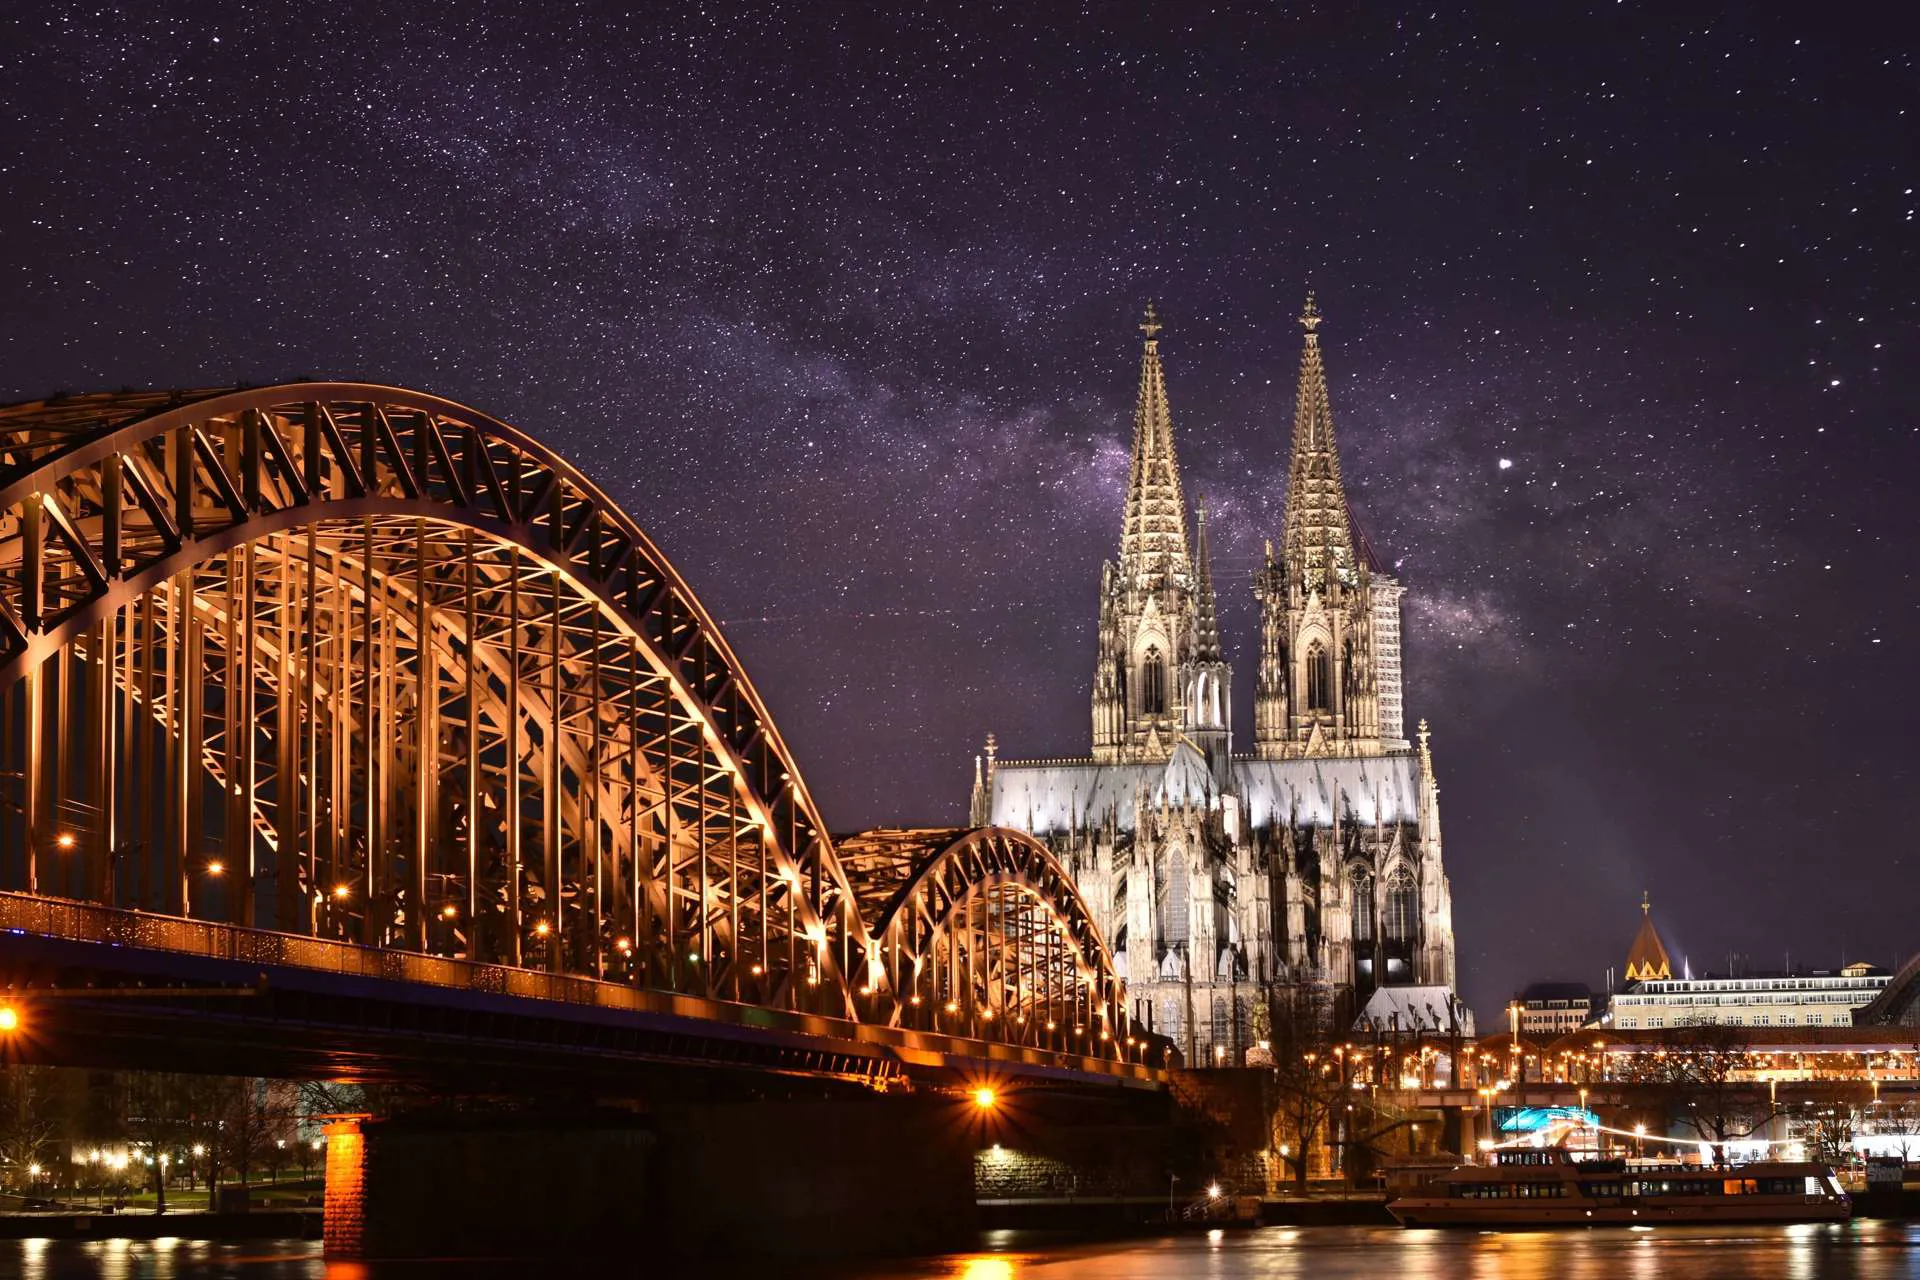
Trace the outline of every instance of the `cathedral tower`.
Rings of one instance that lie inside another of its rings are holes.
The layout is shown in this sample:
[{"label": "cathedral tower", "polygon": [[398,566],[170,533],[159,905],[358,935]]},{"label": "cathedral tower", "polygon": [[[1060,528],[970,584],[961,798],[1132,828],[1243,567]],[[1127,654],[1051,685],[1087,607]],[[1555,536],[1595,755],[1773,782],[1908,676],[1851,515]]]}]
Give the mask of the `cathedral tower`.
[{"label": "cathedral tower", "polygon": [[1318,332],[1321,320],[1310,293],[1300,321],[1306,333],[1298,380],[1288,492],[1279,558],[1269,542],[1265,567],[1256,576],[1255,588],[1262,615],[1262,648],[1256,688],[1255,748],[1262,759],[1367,755],[1406,747],[1400,722],[1399,585],[1380,573],[1355,530],[1343,486]]},{"label": "cathedral tower", "polygon": [[1135,414],[1133,446],[1119,558],[1102,567],[1099,643],[1092,701],[1094,759],[1106,762],[1163,761],[1170,757],[1184,723],[1188,687],[1181,677],[1195,661],[1197,624],[1195,568],[1188,549],[1186,514],[1157,336],[1162,327],[1150,301],[1141,330],[1145,336]]}]

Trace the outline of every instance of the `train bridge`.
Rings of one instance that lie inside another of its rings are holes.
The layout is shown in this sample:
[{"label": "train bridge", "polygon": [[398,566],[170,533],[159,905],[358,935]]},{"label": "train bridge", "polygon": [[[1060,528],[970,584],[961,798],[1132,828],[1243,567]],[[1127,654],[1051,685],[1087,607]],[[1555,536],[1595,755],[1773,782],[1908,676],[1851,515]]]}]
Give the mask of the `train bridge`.
[{"label": "train bridge", "polygon": [[20,1024],[7,1049],[29,1060],[357,1077],[623,1079],[645,1063],[828,1076],[874,1084],[998,1074],[1158,1089],[1164,1065],[1145,1036],[1130,1034],[1109,953],[1067,874],[1026,834],[998,829],[880,832],[834,840],[764,703],[708,612],[639,525],[574,466],[526,432],[451,401],[398,387],[332,382],[199,391],[70,395],[0,409],[0,962]]}]

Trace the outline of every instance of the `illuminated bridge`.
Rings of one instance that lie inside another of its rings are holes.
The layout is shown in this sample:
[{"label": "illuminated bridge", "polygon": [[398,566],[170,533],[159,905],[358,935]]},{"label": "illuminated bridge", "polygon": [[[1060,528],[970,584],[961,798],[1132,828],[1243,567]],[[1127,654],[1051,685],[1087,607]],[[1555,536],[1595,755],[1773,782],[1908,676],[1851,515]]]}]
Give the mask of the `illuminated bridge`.
[{"label": "illuminated bridge", "polygon": [[1157,1087],[1162,1064],[1127,1026],[1110,957],[1072,883],[1041,844],[1008,830],[880,832],[834,841],[760,697],[703,606],[638,525],[567,461],[523,431],[441,398],[386,386],[306,382],[255,389],[72,395],[0,409],[0,926],[0,970],[22,1022],[8,1051],[36,1060],[327,1075],[622,1078],[638,1064],[668,1063],[892,1082],[912,1074],[1006,1073]]}]

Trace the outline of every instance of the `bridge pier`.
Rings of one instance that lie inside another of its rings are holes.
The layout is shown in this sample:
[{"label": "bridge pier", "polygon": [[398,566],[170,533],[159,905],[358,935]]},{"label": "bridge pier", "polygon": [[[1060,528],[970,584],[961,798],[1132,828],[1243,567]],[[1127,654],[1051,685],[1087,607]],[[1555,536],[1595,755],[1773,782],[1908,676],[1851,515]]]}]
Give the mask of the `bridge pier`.
[{"label": "bridge pier", "polygon": [[649,1115],[440,1114],[339,1123],[329,1129],[324,1238],[327,1258],[533,1258],[565,1253],[661,1257],[882,1255],[966,1248],[975,1230],[972,1139],[964,1112],[949,1098],[899,1097],[677,1103]]}]

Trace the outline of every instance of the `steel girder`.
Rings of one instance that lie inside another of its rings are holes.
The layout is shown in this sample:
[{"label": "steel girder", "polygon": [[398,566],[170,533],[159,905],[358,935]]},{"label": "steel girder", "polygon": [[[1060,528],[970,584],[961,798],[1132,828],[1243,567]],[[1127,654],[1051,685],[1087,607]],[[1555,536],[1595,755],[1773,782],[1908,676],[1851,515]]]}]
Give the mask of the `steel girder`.
[{"label": "steel girder", "polygon": [[[1041,841],[1016,829],[987,827],[968,830],[871,833],[840,844],[856,884],[876,886],[887,898],[873,915],[878,974],[874,977],[902,995],[893,1012],[896,1024],[989,1035],[1063,1050],[1093,1052],[1123,1050],[1127,1039],[1122,990],[1109,951],[1071,876]],[[889,866],[875,855],[889,839],[909,853]]]},{"label": "steel girder", "polygon": [[[850,878],[765,707],[708,613],[642,530],[578,470],[525,433],[461,405],[416,391],[360,383],[304,383],[255,389],[75,396],[0,409],[0,886],[404,951],[591,977],[882,1025],[938,1024],[917,1012],[932,994],[969,1012],[964,1034],[1037,1045],[1042,1018],[1060,1029],[1050,1048],[1105,1057],[1089,1018],[1119,1026],[1113,967],[1070,880],[1039,844],[1013,831],[958,837],[928,854],[891,906]],[[959,956],[978,971],[975,986],[955,982]]]}]

